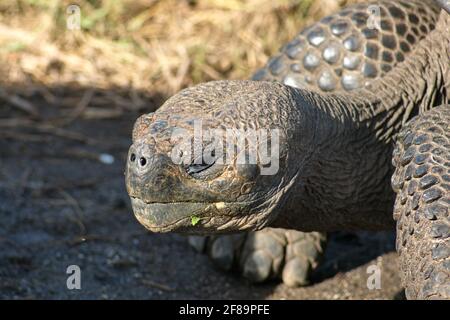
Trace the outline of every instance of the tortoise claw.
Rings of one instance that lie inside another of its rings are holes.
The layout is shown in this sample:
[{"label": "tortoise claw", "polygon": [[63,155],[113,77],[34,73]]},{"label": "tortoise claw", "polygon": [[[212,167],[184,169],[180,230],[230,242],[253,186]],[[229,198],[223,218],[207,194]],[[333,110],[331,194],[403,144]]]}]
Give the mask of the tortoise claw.
[{"label": "tortoise claw", "polygon": [[283,283],[292,287],[308,285],[311,274],[317,267],[323,255],[326,239],[324,234],[316,232],[306,233],[293,230],[267,228],[259,231],[240,234],[202,237],[194,236],[189,237],[189,242],[197,252],[206,252],[216,266],[225,271],[236,271],[251,282],[259,283],[274,279],[282,279]]}]

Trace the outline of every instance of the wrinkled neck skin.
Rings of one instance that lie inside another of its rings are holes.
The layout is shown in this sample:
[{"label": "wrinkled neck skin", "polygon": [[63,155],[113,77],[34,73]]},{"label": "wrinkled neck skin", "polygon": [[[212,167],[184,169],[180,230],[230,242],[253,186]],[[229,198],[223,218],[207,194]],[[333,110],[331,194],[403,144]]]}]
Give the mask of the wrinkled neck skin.
[{"label": "wrinkled neck skin", "polygon": [[[450,47],[449,15],[442,11],[440,21],[435,31],[422,41],[408,59],[383,78],[367,87],[346,95],[326,95],[295,89],[294,95],[295,105],[287,126],[294,129],[287,135],[291,135],[286,169],[290,185],[277,214],[270,219],[269,226],[296,229],[306,231],[324,231],[361,229],[372,230],[388,229],[393,227],[392,211],[394,196],[390,186],[392,145],[396,134],[404,123],[417,114],[440,104],[447,99],[448,94],[445,88],[446,76],[448,82]],[[293,106],[286,106],[289,110]]]}]

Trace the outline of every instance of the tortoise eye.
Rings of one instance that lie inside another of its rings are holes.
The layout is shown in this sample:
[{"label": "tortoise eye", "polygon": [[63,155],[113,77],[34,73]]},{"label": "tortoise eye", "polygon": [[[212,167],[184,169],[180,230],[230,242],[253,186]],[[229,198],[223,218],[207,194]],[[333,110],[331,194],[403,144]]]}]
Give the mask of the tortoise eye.
[{"label": "tortoise eye", "polygon": [[215,164],[220,157],[221,152],[216,150],[213,145],[205,147],[202,151],[202,155],[198,157],[184,168],[186,173],[192,177],[197,179],[201,179],[210,178],[221,170],[223,166],[217,165]]},{"label": "tortoise eye", "polygon": [[187,173],[192,176],[205,170],[211,167],[214,163],[209,164],[202,161],[203,162],[199,164],[197,163],[190,164],[186,169],[186,173]]}]

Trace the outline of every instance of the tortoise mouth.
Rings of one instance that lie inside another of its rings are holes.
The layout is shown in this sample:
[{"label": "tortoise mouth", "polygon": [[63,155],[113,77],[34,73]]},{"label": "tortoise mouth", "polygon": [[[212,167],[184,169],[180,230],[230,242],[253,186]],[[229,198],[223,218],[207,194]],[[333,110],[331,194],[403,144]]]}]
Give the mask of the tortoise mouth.
[{"label": "tortoise mouth", "polygon": [[174,231],[179,232],[196,234],[200,233],[217,232],[221,225],[231,220],[236,214],[232,207],[239,207],[239,202],[217,202],[213,203],[203,202],[172,202],[168,203],[158,202],[147,202],[141,199],[131,196],[131,201],[134,214],[138,221],[148,229],[154,232],[162,233]]},{"label": "tortoise mouth", "polygon": [[153,232],[161,233],[174,232],[188,234],[204,234],[231,233],[260,228],[266,219],[256,219],[259,215],[259,210],[252,210],[260,204],[261,199],[255,201],[245,202],[172,202],[168,203],[158,202],[147,202],[136,197],[130,196],[134,214],[137,220],[145,227]]}]

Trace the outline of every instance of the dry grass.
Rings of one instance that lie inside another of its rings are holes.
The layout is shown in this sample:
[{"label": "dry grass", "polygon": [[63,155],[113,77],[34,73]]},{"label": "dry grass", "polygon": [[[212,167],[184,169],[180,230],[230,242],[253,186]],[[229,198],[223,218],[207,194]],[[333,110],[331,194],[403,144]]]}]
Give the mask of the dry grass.
[{"label": "dry grass", "polygon": [[[113,100],[115,105],[131,109],[139,109],[146,103],[142,92],[167,96],[188,85],[214,79],[231,79],[246,78],[266,61],[286,41],[293,37],[301,27],[335,10],[339,7],[355,0],[247,0],[124,0],[82,0],[74,2],[81,8],[81,31],[73,31],[66,28],[66,7],[73,2],[62,0],[1,0],[0,5],[0,68],[3,84],[19,83],[24,90],[38,91],[50,102],[56,100],[51,88],[64,86],[110,90],[110,95],[102,93],[99,105],[106,105]],[[70,105],[83,113],[93,111],[85,105],[94,105],[99,94],[92,94],[86,104],[86,93],[81,92],[79,99],[66,100],[63,104]],[[125,96],[116,94],[114,88],[119,88],[128,92]],[[26,104],[22,109],[31,108]],[[28,93],[18,93],[23,96]]]}]

